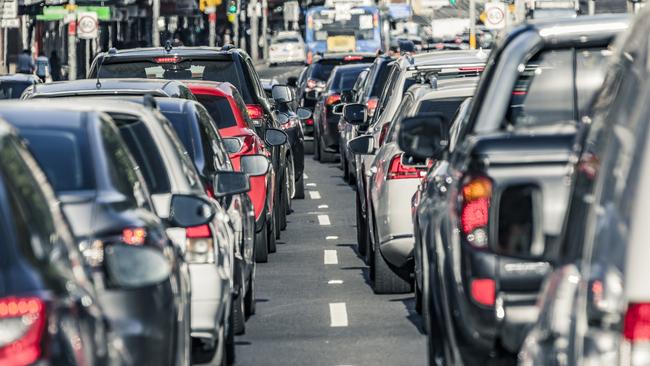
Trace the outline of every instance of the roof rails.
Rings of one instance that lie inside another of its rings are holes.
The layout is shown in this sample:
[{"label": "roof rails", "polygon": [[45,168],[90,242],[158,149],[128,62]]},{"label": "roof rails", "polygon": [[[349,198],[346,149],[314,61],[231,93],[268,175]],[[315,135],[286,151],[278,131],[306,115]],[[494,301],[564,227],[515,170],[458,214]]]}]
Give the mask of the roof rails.
[{"label": "roof rails", "polygon": [[449,73],[451,72],[456,73],[466,71],[478,73],[482,72],[485,66],[485,63],[466,63],[461,64],[450,64],[428,65],[414,65],[407,67],[407,71],[422,71],[442,73]]},{"label": "roof rails", "polygon": [[422,84],[429,83],[432,89],[437,89],[438,85],[438,80],[442,77],[449,76],[453,76],[456,78],[460,78],[476,76],[480,76],[481,72],[484,70],[485,64],[479,63],[474,64],[448,65],[425,65],[418,67],[417,65],[408,68],[408,70],[414,70],[418,71],[415,76],[416,82]]}]

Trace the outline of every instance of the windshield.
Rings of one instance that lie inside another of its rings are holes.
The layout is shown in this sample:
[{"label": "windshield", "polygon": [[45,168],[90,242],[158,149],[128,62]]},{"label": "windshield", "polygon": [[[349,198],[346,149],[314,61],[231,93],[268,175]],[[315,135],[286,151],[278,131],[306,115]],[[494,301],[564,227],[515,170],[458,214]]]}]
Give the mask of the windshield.
[{"label": "windshield", "polygon": [[358,69],[348,70],[342,71],[335,73],[334,77],[330,86],[330,90],[338,92],[352,89],[359,75],[365,68],[360,68]]},{"label": "windshield", "polygon": [[27,82],[7,81],[0,81],[0,99],[19,99],[25,89],[32,84]]},{"label": "windshield", "polygon": [[300,39],[296,38],[277,38],[271,41],[275,44],[292,43],[300,43]]},{"label": "windshield", "polygon": [[372,11],[361,8],[353,8],[346,11],[339,10],[332,8],[318,10],[311,14],[311,26],[309,27],[313,32],[313,37],[315,41],[326,41],[328,37],[344,34],[354,35],[356,40],[373,40],[375,37],[375,19]]}]

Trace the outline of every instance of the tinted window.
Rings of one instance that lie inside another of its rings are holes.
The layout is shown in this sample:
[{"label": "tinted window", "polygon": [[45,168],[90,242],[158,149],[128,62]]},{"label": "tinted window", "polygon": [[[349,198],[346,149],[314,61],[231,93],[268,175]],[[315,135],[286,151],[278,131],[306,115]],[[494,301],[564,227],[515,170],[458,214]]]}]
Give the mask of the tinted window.
[{"label": "tinted window", "polygon": [[128,148],[138,165],[151,194],[166,193],[171,191],[170,183],[167,175],[167,171],[157,146],[146,126],[142,121],[133,119],[129,121],[119,121],[119,118],[114,117],[119,124],[119,130],[122,137],[126,143]]},{"label": "tinted window", "polygon": [[451,98],[447,99],[443,99],[429,100],[422,101],[420,105],[418,110],[418,114],[423,113],[429,113],[436,112],[441,113],[445,116],[446,120],[451,121],[459,107],[465,98]]},{"label": "tinted window", "polygon": [[94,171],[89,142],[88,132],[85,127],[73,128],[66,128],[62,126],[54,128],[47,127],[31,128],[21,128],[21,134],[28,142],[30,149],[46,174],[54,189],[58,192],[86,190],[95,189]]},{"label": "tinted window", "polygon": [[205,107],[212,118],[217,123],[218,129],[236,126],[236,120],[229,102],[227,98],[208,95],[204,95],[200,94],[196,96],[198,101]]},{"label": "tinted window", "polygon": [[171,143],[179,159],[183,177],[184,177],[192,190],[202,190],[202,188],[197,172],[189,155],[182,143],[178,138],[170,122],[161,114],[157,114],[159,122],[165,135]]},{"label": "tinted window", "polygon": [[11,81],[0,81],[0,99],[19,99],[25,89],[31,85],[31,83]]},{"label": "tinted window", "polygon": [[388,66],[388,61],[383,63],[379,64],[377,73],[373,83],[371,92],[369,96],[378,96],[382,94],[383,89],[386,84],[390,70]]},{"label": "tinted window", "polygon": [[357,59],[345,61],[341,59],[337,59],[323,60],[312,65],[310,72],[311,73],[309,78],[324,81],[328,80],[334,68],[339,65],[346,64],[350,64],[365,63],[372,62],[372,59],[364,58]]},{"label": "tinted window", "polygon": [[278,38],[274,40],[271,42],[277,44],[288,43],[298,43],[301,41],[297,38]]}]

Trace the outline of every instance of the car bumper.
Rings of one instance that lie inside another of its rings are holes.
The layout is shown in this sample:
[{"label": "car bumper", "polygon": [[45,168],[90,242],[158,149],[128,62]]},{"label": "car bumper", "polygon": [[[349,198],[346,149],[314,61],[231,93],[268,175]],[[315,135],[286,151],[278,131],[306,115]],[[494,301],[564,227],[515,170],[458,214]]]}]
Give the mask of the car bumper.
[{"label": "car bumper", "polygon": [[231,295],[226,291],[226,284],[219,272],[217,265],[213,264],[189,264],[192,290],[191,301],[191,332],[193,337],[216,339],[218,329],[217,324],[220,324],[222,318],[225,314],[225,309],[227,302],[227,297]]}]

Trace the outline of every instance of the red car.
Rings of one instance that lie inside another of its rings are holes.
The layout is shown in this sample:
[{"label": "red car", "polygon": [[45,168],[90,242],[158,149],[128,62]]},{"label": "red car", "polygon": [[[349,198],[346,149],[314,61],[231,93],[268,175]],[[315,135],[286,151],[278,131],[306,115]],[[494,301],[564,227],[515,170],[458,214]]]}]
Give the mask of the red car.
[{"label": "red car", "polygon": [[[213,119],[218,125],[219,132],[223,139],[235,169],[240,171],[240,157],[244,155],[262,154],[271,159],[271,153],[266,147],[265,142],[256,132],[253,122],[249,116],[246,105],[237,89],[231,84],[227,82],[191,81],[187,85],[199,101],[208,111]],[[256,262],[266,262],[269,252],[276,252],[276,238],[273,232],[273,211],[275,187],[275,173],[272,167],[265,176],[254,177],[250,178],[251,189],[249,194],[254,206],[256,221],[255,252]]]}]

